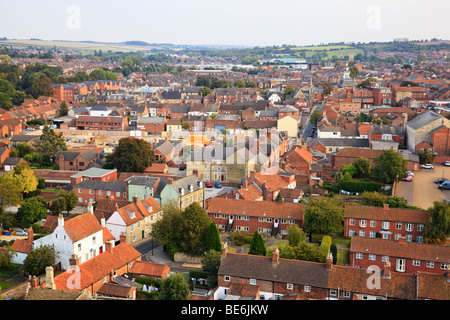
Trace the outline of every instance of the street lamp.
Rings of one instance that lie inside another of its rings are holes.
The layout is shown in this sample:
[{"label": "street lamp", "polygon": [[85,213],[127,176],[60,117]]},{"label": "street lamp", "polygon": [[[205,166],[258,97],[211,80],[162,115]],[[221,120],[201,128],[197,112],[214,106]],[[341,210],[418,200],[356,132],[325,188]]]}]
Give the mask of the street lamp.
[{"label": "street lamp", "polygon": [[443,174],[442,178],[444,178],[446,170],[443,170]]}]

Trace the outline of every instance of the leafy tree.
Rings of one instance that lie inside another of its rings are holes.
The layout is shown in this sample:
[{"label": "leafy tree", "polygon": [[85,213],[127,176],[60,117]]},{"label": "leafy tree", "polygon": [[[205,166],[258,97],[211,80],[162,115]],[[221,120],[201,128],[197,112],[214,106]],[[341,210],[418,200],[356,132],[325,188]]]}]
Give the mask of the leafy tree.
[{"label": "leafy tree", "polygon": [[205,245],[206,251],[214,250],[220,252],[222,251],[222,244],[219,233],[218,229],[214,221],[212,221],[209,226],[208,233],[207,233]]},{"label": "leafy tree", "polygon": [[423,149],[418,152],[419,158],[419,163],[422,164],[428,164],[433,162],[434,157],[433,153],[428,150],[429,149],[425,149],[427,148]]},{"label": "leafy tree", "polygon": [[157,241],[161,245],[165,247],[176,247],[177,243],[177,239],[176,237],[179,233],[179,228],[181,217],[181,211],[179,207],[174,200],[166,203],[162,206],[163,212],[162,219],[157,220],[153,225],[152,235]]},{"label": "leafy tree", "polygon": [[306,241],[306,235],[303,230],[296,225],[289,225],[287,229],[287,234],[288,232],[287,238],[289,242],[289,246],[293,247],[297,246],[301,243]]},{"label": "leafy tree", "polygon": [[11,247],[7,246],[6,248],[3,248],[3,250],[0,250],[0,270],[11,270],[14,266],[12,261],[14,256],[17,256],[17,254]]},{"label": "leafy tree", "polygon": [[361,200],[363,205],[370,206],[374,206],[383,207],[386,202],[387,204],[387,196],[384,195],[377,192],[364,192],[361,196]]},{"label": "leafy tree", "polygon": [[213,273],[217,275],[219,267],[220,267],[221,259],[221,252],[211,249],[205,253],[201,260],[201,262],[203,266],[203,270]]},{"label": "leafy tree", "polygon": [[355,67],[357,66],[352,65],[352,67],[351,65],[349,69],[350,73],[350,77],[353,78],[357,77],[359,74],[359,70]]},{"label": "leafy tree", "polygon": [[314,233],[329,234],[343,231],[344,213],[344,205],[342,199],[335,197],[333,198],[311,201],[305,209],[304,231],[310,234]]},{"label": "leafy tree", "polygon": [[2,212],[4,213],[0,214],[0,222],[5,230],[8,230],[12,228],[16,225],[17,221],[16,220],[16,214],[9,212]]},{"label": "leafy tree", "polygon": [[57,199],[61,199],[64,204],[64,209],[69,215],[71,210],[73,210],[76,206],[78,202],[78,197],[74,190],[70,191],[63,190],[58,193]]},{"label": "leafy tree", "polygon": [[24,272],[33,276],[38,276],[45,273],[45,269],[49,266],[53,266],[57,257],[57,254],[55,250],[54,246],[44,245],[37,248],[35,248],[28,254],[23,263]]},{"label": "leafy tree", "polygon": [[258,231],[255,231],[253,235],[248,254],[265,256],[266,254],[266,250],[265,243],[262,237],[259,233]]},{"label": "leafy tree", "polygon": [[187,300],[189,296],[190,291],[189,286],[183,274],[182,273],[178,273],[166,279],[162,283],[160,293],[157,300]]},{"label": "leafy tree", "polygon": [[373,170],[373,175],[375,179],[384,183],[393,183],[397,177],[403,177],[407,169],[407,160],[402,157],[397,151],[393,150],[383,150],[382,154],[378,157],[373,159],[377,166]]},{"label": "leafy tree", "polygon": [[66,102],[64,101],[63,100],[60,106],[59,113],[59,115],[60,117],[67,116],[69,110]]},{"label": "leafy tree", "polygon": [[311,113],[310,118],[311,123],[315,126],[317,126],[318,123],[321,118],[320,112],[316,109]]},{"label": "leafy tree", "polygon": [[17,165],[13,170],[7,173],[7,175],[11,175],[15,177],[19,180],[20,184],[23,188],[21,192],[24,193],[29,193],[34,191],[37,189],[38,183],[37,177],[33,170],[30,169],[28,163],[24,161],[17,164]]},{"label": "leafy tree", "polygon": [[58,197],[56,198],[50,202],[49,207],[49,209],[52,215],[57,216],[63,212],[66,208],[66,206],[65,199],[60,197],[58,199]]},{"label": "leafy tree", "polygon": [[237,88],[245,88],[245,84],[244,80],[240,79],[239,79],[235,81],[234,86]]},{"label": "leafy tree", "polygon": [[16,157],[23,158],[28,154],[30,153],[31,148],[28,144],[24,142],[19,142],[11,151],[11,157]]},{"label": "leafy tree", "polygon": [[178,246],[180,251],[191,255],[202,255],[205,249],[206,237],[210,223],[210,219],[205,210],[196,201],[187,207],[180,215],[180,221],[179,232],[177,236],[178,240]]},{"label": "leafy tree", "polygon": [[200,89],[199,94],[203,97],[204,97],[210,94],[211,94],[211,89],[209,87],[205,86],[204,86]]},{"label": "leafy tree", "polygon": [[19,204],[23,199],[23,193],[24,187],[21,180],[15,176],[10,174],[8,174],[0,178],[0,192],[1,206],[3,211],[6,206],[10,206]]},{"label": "leafy tree", "polygon": [[40,153],[43,157],[47,161],[51,160],[55,156],[58,151],[67,151],[67,148],[65,140],[62,136],[60,136],[52,129],[50,129],[48,125],[45,125],[42,131],[39,142],[35,143],[36,152]]},{"label": "leafy tree", "polygon": [[283,197],[282,199],[281,193],[278,193],[275,200],[273,201],[278,202],[283,202]]},{"label": "leafy tree", "polygon": [[151,164],[156,162],[156,157],[155,159],[154,153],[150,146],[148,142],[142,139],[133,138],[129,137],[120,139],[118,145],[109,159],[108,162],[120,172],[144,172]]},{"label": "leafy tree", "polygon": [[19,227],[24,228],[28,228],[34,223],[42,219],[46,218],[47,214],[47,210],[44,204],[36,197],[32,197],[25,200],[23,204],[19,208],[16,215],[16,219]]},{"label": "leafy tree", "polygon": [[354,168],[355,166],[356,172],[355,177],[360,178],[369,178],[371,175],[371,168],[372,164],[371,164],[370,160],[367,159],[362,157],[357,158],[353,163]]},{"label": "leafy tree", "polygon": [[434,201],[433,203],[433,207],[430,207],[428,210],[430,217],[430,223],[425,226],[424,232],[424,236],[425,242],[429,243],[440,244],[445,244],[447,239],[450,234],[450,204],[444,202]]}]

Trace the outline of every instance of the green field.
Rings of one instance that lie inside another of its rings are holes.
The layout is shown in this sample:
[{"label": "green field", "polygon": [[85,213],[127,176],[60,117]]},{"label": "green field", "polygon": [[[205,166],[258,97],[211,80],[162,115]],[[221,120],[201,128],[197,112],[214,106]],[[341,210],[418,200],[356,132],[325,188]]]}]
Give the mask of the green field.
[{"label": "green field", "polygon": [[26,47],[30,46],[40,48],[44,48],[53,49],[56,45],[56,48],[63,49],[74,50],[79,51],[84,54],[88,53],[92,53],[96,50],[101,50],[105,52],[109,50],[113,52],[132,52],[149,50],[158,47],[154,46],[143,46],[131,45],[113,44],[101,43],[79,42],[62,41],[40,40],[4,40],[0,41],[0,45]]},{"label": "green field", "polygon": [[303,47],[299,47],[291,48],[292,50],[305,51],[320,51],[335,50],[348,49],[352,49],[353,47],[346,45],[339,45],[333,46],[329,45],[331,46],[315,46]]}]

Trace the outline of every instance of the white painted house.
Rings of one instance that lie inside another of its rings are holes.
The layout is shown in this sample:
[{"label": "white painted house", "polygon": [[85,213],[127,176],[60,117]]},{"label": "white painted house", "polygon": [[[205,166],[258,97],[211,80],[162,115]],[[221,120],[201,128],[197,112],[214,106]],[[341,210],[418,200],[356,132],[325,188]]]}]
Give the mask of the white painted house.
[{"label": "white painted house", "polygon": [[45,245],[53,245],[57,254],[56,264],[60,262],[62,270],[68,270],[70,266],[69,260],[74,253],[79,259],[79,263],[82,263],[105,251],[105,242],[113,240],[112,236],[105,226],[105,218],[99,223],[97,219],[94,215],[92,205],[89,205],[86,213],[67,220],[61,215],[58,218],[58,224],[52,233],[33,242],[33,247],[36,248]]}]

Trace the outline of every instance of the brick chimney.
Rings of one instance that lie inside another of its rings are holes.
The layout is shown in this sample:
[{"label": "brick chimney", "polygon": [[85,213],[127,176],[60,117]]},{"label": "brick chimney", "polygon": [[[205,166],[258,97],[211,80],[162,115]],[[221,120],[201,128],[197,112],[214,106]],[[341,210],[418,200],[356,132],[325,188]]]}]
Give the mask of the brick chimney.
[{"label": "brick chimney", "polygon": [[134,195],[132,198],[133,203],[137,205],[138,199],[137,195]]},{"label": "brick chimney", "polygon": [[228,252],[228,244],[226,241],[223,245],[223,249],[222,254],[223,257],[227,257],[226,256]]},{"label": "brick chimney", "polygon": [[104,215],[102,212],[101,221],[101,225],[104,227],[106,227],[106,221],[104,217]]},{"label": "brick chimney", "polygon": [[56,289],[55,283],[54,280],[54,271],[53,267],[49,266],[47,267],[46,268],[46,277],[45,288],[48,289]]},{"label": "brick chimney", "polygon": [[172,185],[173,183],[173,178],[167,178],[167,183],[168,185]]},{"label": "brick chimney", "polygon": [[38,280],[36,276],[31,277],[30,275],[29,283],[30,281],[30,286],[33,288],[37,288],[38,286]]},{"label": "brick chimney", "polygon": [[383,210],[389,210],[389,204],[384,204]]},{"label": "brick chimney", "polygon": [[326,270],[330,270],[330,272],[333,268],[333,256],[331,252],[329,252],[327,256],[326,263]]},{"label": "brick chimney", "polygon": [[90,202],[87,207],[88,212],[92,214],[94,213],[94,211],[93,206]]},{"label": "brick chimney", "polygon": [[108,241],[110,242],[106,242],[105,245],[105,252],[108,251],[108,252],[112,252],[113,245],[112,241]]},{"label": "brick chimney", "polygon": [[400,236],[398,240],[398,244],[403,244],[401,245],[406,244],[405,237],[401,236]]},{"label": "brick chimney", "polygon": [[79,258],[74,254],[72,255],[71,256],[69,260],[69,265],[72,266],[78,267],[79,265]]},{"label": "brick chimney", "polygon": [[198,169],[193,169],[192,174],[197,177],[198,177]]},{"label": "brick chimney", "polygon": [[391,277],[391,265],[389,261],[387,261],[384,263],[383,274],[383,278],[387,278],[390,279]]},{"label": "brick chimney", "polygon": [[243,187],[244,189],[248,189],[248,182],[249,181],[245,180],[243,182]]},{"label": "brick chimney", "polygon": [[127,238],[125,233],[123,231],[120,235],[120,243],[125,243],[127,242]]},{"label": "brick chimney", "polygon": [[28,230],[28,238],[27,236],[28,241],[32,242],[33,240],[34,233],[32,228],[30,227]]},{"label": "brick chimney", "polygon": [[273,248],[272,258],[272,262],[274,263],[278,263],[279,261],[279,251],[278,246],[275,246],[274,250]]}]

